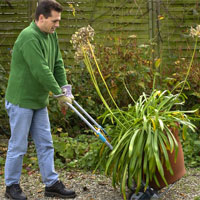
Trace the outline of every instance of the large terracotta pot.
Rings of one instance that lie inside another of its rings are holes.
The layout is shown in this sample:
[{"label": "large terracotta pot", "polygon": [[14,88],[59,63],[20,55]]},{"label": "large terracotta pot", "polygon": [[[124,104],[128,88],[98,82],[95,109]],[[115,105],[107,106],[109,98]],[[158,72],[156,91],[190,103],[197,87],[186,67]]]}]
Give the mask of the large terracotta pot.
[{"label": "large terracotta pot", "polygon": [[[171,175],[169,171],[166,169],[165,165],[163,166],[164,170],[164,175],[168,184],[171,184],[180,179],[186,172],[184,162],[184,156],[182,147],[178,134],[178,129],[174,129],[173,132],[176,139],[178,143],[178,153],[176,162],[174,161],[175,153],[175,152],[170,153],[169,151],[168,154],[172,169],[173,169],[174,175]],[[153,181],[149,184],[152,188],[156,189],[160,189],[166,186],[166,185],[163,181],[159,173],[159,172],[156,173],[157,177],[160,184],[160,187],[158,187],[156,183]]]}]

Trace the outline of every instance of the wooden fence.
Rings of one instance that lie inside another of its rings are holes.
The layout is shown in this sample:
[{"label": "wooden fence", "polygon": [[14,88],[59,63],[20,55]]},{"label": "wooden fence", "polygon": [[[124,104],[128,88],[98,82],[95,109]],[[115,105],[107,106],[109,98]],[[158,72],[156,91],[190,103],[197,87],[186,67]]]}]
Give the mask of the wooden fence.
[{"label": "wooden fence", "polygon": [[[62,19],[60,28],[57,30],[59,37],[60,45],[65,63],[67,65],[71,65],[73,61],[72,47],[70,41],[72,34],[79,28],[90,24],[96,31],[95,41],[104,45],[112,45],[112,41],[107,39],[109,37],[119,37],[126,39],[131,35],[136,35],[138,44],[150,43],[149,41],[154,42],[155,44],[154,58],[162,58],[163,62],[169,63],[169,60],[175,62],[181,51],[181,56],[190,57],[192,52],[188,51],[193,47],[193,41],[189,36],[189,30],[191,26],[195,26],[199,23],[200,11],[200,4],[199,0],[70,0],[58,0],[63,6],[64,10],[62,14]],[[0,64],[3,66],[9,66],[12,48],[17,36],[23,28],[29,25],[33,18],[37,0],[0,0]]]}]

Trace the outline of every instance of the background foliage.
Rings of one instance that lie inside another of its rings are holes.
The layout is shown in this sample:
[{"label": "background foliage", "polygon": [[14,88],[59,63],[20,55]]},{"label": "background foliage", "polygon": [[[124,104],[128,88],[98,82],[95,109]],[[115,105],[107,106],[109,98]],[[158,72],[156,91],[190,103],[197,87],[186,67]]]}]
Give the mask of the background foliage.
[{"label": "background foliage", "polygon": [[[68,82],[73,85],[73,93],[77,101],[83,106],[85,110],[101,124],[101,119],[98,117],[103,114],[105,110],[99,98],[94,89],[87,71],[83,63],[78,64],[74,62],[73,57],[74,53],[70,43],[71,35],[81,27],[90,24],[95,30],[95,52],[103,74],[114,98],[120,106],[127,106],[130,101],[123,84],[125,82],[135,100],[143,92],[149,93],[152,88],[153,77],[156,73],[157,79],[156,85],[158,89],[173,89],[175,85],[181,83],[185,77],[194,46],[194,41],[189,36],[189,28],[199,23],[200,11],[199,1],[195,0],[170,0],[156,1],[152,0],[148,1],[116,0],[99,1],[93,0],[75,0],[71,1],[63,0],[58,0],[64,7],[61,25],[58,31],[60,46],[66,67]],[[69,166],[73,167],[94,168],[96,164],[95,158],[98,154],[100,143],[82,121],[69,109],[66,116],[62,115],[57,106],[56,100],[50,97],[49,111],[56,154],[56,162],[57,166],[62,167]],[[4,107],[4,100],[5,90],[9,73],[9,68],[12,49],[15,40],[20,31],[28,25],[32,20],[35,7],[37,1],[19,0],[12,0],[9,5],[6,0],[0,0],[0,96],[0,136],[5,135],[9,133],[8,119]],[[199,41],[197,51],[186,86],[183,91],[186,97],[186,105],[181,109],[188,110],[194,109],[200,107],[200,94]],[[183,141],[186,164],[193,167],[200,165],[199,145],[200,137],[199,131],[196,133],[188,133],[187,141]],[[34,151],[29,157],[26,157],[25,164],[31,162],[32,166],[36,166],[36,159]],[[100,77],[97,77],[101,91],[105,93],[105,90],[100,80]],[[196,112],[196,118],[199,118],[199,112]],[[5,163],[1,156],[0,163]],[[104,93],[106,100],[112,105]],[[175,92],[179,91],[181,87],[178,87]],[[196,124],[199,128],[199,122],[195,121]],[[110,128],[108,132],[113,132]]]}]

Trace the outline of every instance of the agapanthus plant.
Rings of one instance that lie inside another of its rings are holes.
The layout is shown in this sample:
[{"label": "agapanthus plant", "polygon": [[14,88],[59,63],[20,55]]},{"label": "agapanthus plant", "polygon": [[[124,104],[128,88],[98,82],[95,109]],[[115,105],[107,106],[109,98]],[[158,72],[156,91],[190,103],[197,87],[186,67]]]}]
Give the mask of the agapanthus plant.
[{"label": "agapanthus plant", "polygon": [[[114,148],[111,153],[108,148],[104,148],[102,155],[101,153],[100,163],[105,162],[105,173],[112,176],[112,182],[114,187],[118,184],[120,184],[122,194],[124,199],[126,199],[126,180],[128,180],[128,186],[131,187],[133,180],[137,183],[137,188],[136,192],[139,191],[142,181],[146,182],[145,189],[146,189],[150,181],[154,180],[159,185],[157,178],[155,173],[157,169],[164,182],[167,184],[163,168],[164,162],[166,167],[173,175],[173,171],[170,164],[168,154],[174,151],[177,153],[178,145],[171,128],[177,128],[177,124],[179,124],[178,128],[182,129],[184,134],[186,133],[187,127],[194,131],[195,127],[190,121],[190,120],[186,113],[192,113],[196,111],[181,111],[176,107],[183,104],[180,94],[174,95],[168,91],[163,91],[153,90],[150,95],[143,93],[136,102],[133,98],[125,86],[125,88],[133,101],[133,105],[130,104],[128,107],[123,109],[119,108],[112,96],[111,93],[103,76],[94,53],[94,47],[91,43],[94,36],[94,31],[90,26],[79,29],[73,36],[71,41],[75,50],[76,50],[75,57],[76,61],[84,61],[92,80],[98,94],[108,111],[108,112],[103,115],[104,119],[109,118],[115,122],[112,125],[111,143]],[[97,80],[95,76],[94,70],[98,71],[110,97],[117,109],[111,109],[105,100],[98,86]]]}]

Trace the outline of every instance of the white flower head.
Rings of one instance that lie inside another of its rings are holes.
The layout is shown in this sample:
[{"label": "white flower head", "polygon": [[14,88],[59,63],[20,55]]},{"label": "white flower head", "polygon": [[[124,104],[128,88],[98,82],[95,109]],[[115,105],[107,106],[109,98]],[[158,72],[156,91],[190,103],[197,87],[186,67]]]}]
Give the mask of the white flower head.
[{"label": "white flower head", "polygon": [[85,53],[90,57],[92,57],[91,49],[91,47],[93,51],[94,49],[94,47],[91,43],[89,47],[89,44],[93,39],[95,33],[93,28],[89,25],[87,27],[83,27],[79,29],[78,30],[78,31],[73,34],[71,40],[71,44],[72,42],[73,47],[76,51],[75,53],[75,57],[74,57],[76,61],[79,61],[83,59],[84,57],[84,53]]},{"label": "white flower head", "polygon": [[200,37],[200,25],[197,25],[196,28],[191,27],[190,32],[190,36],[195,37]]}]

